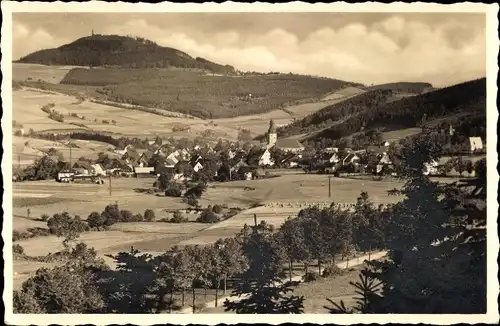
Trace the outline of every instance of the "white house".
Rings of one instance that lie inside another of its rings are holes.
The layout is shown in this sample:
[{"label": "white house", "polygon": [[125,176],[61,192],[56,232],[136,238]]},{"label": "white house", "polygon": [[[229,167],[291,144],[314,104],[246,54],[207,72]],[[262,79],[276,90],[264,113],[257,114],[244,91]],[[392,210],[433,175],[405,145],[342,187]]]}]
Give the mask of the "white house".
[{"label": "white house", "polygon": [[482,150],[483,149],[483,145],[482,140],[480,137],[469,137],[470,147],[471,152],[474,152],[478,150]]},{"label": "white house", "polygon": [[201,171],[199,170],[203,169],[203,166],[198,160],[194,166],[193,165],[193,170],[196,172]]},{"label": "white house", "polygon": [[106,175],[105,171],[104,170],[100,164],[95,164],[91,165],[91,170],[94,175],[98,176],[102,176]]},{"label": "white house", "polygon": [[439,162],[435,160],[432,160],[432,161],[424,163],[423,174],[426,175],[433,175],[438,173],[438,170]]},{"label": "white house", "polygon": [[267,148],[261,156],[258,163],[260,166],[264,166],[268,165],[271,166],[275,163],[272,160],[271,154],[269,150]]},{"label": "white house", "polygon": [[346,156],[342,161],[342,165],[354,164],[360,160],[360,159],[357,155],[353,153],[350,153],[346,155]]},{"label": "white house", "polygon": [[340,159],[337,154],[338,153],[333,153],[333,155],[329,158],[329,162],[332,163],[337,163],[341,160]]},{"label": "white house", "polygon": [[392,160],[391,162],[389,155],[387,153],[383,153],[376,167],[376,172],[379,173],[381,172],[384,166],[392,164]]}]

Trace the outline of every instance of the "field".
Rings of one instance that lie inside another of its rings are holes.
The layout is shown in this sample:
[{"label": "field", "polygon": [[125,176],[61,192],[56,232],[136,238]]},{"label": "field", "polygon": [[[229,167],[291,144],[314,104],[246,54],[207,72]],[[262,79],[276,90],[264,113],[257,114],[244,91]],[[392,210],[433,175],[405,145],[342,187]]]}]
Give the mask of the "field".
[{"label": "field", "polygon": [[[289,216],[295,216],[301,208],[314,203],[354,203],[361,190],[366,190],[375,203],[387,203],[400,200],[396,197],[388,196],[386,191],[400,185],[396,182],[359,180],[332,178],[332,198],[328,198],[327,180],[325,176],[300,174],[282,176],[276,178],[213,184],[202,197],[200,202],[203,206],[219,204],[226,204],[230,207],[248,208],[239,214],[219,223],[211,225],[196,223],[173,224],[160,222],[142,223],[121,223],[114,225],[110,231],[83,234],[80,239],[96,249],[101,255],[129,249],[132,245],[137,249],[154,253],[163,251],[176,244],[180,245],[214,243],[218,238],[234,236],[246,224],[253,224],[253,217],[256,213],[258,221],[263,220],[278,227]],[[85,218],[93,211],[101,212],[107,204],[118,202],[120,208],[142,213],[149,208],[154,210],[157,220],[172,216],[163,209],[181,209],[187,206],[178,198],[173,198],[135,193],[134,188],[144,188],[150,186],[153,179],[122,178],[113,180],[112,196],[109,196],[108,185],[80,184],[61,184],[54,181],[43,181],[19,183],[14,183],[14,210],[13,225],[15,230],[22,231],[32,227],[45,227],[45,223],[38,219],[43,214],[51,214],[67,211]],[[28,255],[44,255],[61,249],[61,239],[52,236],[19,241]],[[262,206],[249,208],[259,202]],[[26,217],[28,207],[30,211],[30,218]],[[25,205],[26,201],[34,205]]]},{"label": "field", "polygon": [[[209,125],[207,120],[167,117],[132,109],[123,108],[86,101],[81,102],[74,97],[58,93],[49,93],[27,88],[13,92],[13,119],[22,124],[26,132],[30,129],[37,131],[65,132],[75,130],[90,130],[104,132],[110,132],[119,135],[134,137],[139,135],[143,137],[158,135],[166,137],[175,136],[186,136],[179,133],[173,132],[172,128],[178,126],[190,126],[190,132],[185,132],[193,138],[198,136],[207,129],[212,129],[217,137],[236,139],[238,130],[221,126]],[[50,103],[55,104],[54,110],[64,115],[64,123],[58,122],[49,118],[47,113],[42,111],[41,107]],[[80,118],[69,116],[71,114],[77,114]],[[70,123],[82,124],[84,127],[76,125]],[[106,119],[108,123],[103,122]],[[116,123],[112,123],[113,119]]]},{"label": "field", "polygon": [[13,81],[23,81],[30,80],[37,81],[39,80],[47,82],[56,84],[60,82],[73,67],[71,66],[50,66],[34,64],[23,64],[13,63]]},{"label": "field", "polygon": [[[52,141],[40,139],[15,136],[13,138],[13,165],[20,163],[20,166],[32,164],[34,160],[45,155],[44,152],[52,148],[53,148],[62,154],[64,159],[69,161],[70,151],[69,147],[65,143],[58,141]],[[97,159],[98,153],[102,152],[106,153],[111,157],[117,154],[108,151],[114,149],[114,146],[109,144],[95,141],[73,140],[70,142],[75,146],[71,150],[72,161],[76,161],[79,157],[84,157],[92,159]]]},{"label": "field", "polygon": [[311,98],[320,97],[343,86],[346,82],[332,79],[293,75],[267,75],[245,76],[236,78],[228,76],[210,76],[189,71],[172,71],[168,69],[152,68],[148,69],[77,69],[71,70],[61,83],[75,85],[105,86],[103,93],[107,99],[123,102],[164,109],[170,111],[179,112],[210,119],[262,113],[268,112],[290,102]]}]

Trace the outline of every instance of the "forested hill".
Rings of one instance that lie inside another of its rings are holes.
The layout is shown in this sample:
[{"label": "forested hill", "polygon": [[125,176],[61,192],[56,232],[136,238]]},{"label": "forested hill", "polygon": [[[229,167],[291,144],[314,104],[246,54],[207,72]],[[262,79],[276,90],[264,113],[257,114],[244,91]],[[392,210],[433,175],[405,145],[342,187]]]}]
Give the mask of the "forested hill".
[{"label": "forested hill", "polygon": [[477,115],[485,116],[486,110],[486,78],[481,78],[423,94],[404,98],[400,100],[380,105],[369,105],[360,113],[350,117],[341,123],[335,125],[325,129],[318,133],[310,136],[308,140],[318,141],[322,139],[333,140],[348,136],[363,129],[367,130],[375,128],[380,128],[386,131],[415,127],[423,123],[442,117],[452,116],[461,113],[469,113]]},{"label": "forested hill", "polygon": [[368,90],[390,90],[395,92],[399,92],[413,94],[420,94],[429,91],[433,90],[433,85],[429,83],[419,82],[397,82],[393,83],[381,84],[368,87]]},{"label": "forested hill", "polygon": [[16,62],[25,63],[52,65],[87,66],[114,66],[132,68],[144,68],[157,67],[162,68],[173,67],[199,69],[222,74],[235,74],[235,68],[229,65],[221,65],[202,58],[194,58],[187,54],[176,49],[160,46],[154,42],[139,37],[135,38],[126,36],[110,35],[93,35],[78,39],[71,43],[56,48],[37,51],[26,56]]},{"label": "forested hill", "polygon": [[289,125],[279,128],[278,131],[279,136],[286,137],[301,134],[314,132],[328,127],[337,122],[340,122],[344,119],[355,116],[369,109],[383,105],[390,99],[393,94],[392,90],[374,90],[366,92],[343,101],[326,107],[311,114],[300,120],[295,121]]}]

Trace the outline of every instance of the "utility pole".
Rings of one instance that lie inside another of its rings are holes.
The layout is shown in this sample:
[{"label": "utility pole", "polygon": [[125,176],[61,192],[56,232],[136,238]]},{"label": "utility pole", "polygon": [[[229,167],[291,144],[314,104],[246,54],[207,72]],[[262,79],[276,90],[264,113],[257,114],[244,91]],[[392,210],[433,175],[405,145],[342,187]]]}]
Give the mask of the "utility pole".
[{"label": "utility pole", "polygon": [[328,178],[329,182],[328,183],[328,190],[329,198],[331,198],[331,177],[329,174]]},{"label": "utility pole", "polygon": [[18,168],[19,170],[21,166],[20,161],[20,154],[18,154]]},{"label": "utility pole", "polygon": [[111,181],[112,183],[111,175],[110,173],[109,178],[109,195],[112,196],[112,186]]},{"label": "utility pole", "polygon": [[69,170],[72,171],[72,150],[71,143],[69,143],[70,148],[68,149],[70,149],[70,153],[69,166]]},{"label": "utility pole", "polygon": [[258,215],[254,214],[254,225],[257,226],[257,216]]}]

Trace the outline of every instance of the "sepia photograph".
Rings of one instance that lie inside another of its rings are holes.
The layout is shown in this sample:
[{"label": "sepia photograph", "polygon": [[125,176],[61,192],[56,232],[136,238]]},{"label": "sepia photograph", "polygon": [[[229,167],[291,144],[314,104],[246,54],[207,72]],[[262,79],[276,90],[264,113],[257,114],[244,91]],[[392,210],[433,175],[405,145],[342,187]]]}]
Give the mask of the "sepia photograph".
[{"label": "sepia photograph", "polygon": [[2,1],[2,44],[3,223],[6,324],[164,324],[166,316],[173,324],[261,323],[304,322],[318,323],[403,322],[443,324],[498,321],[498,201],[497,107],[498,5],[472,4],[313,4],[215,3],[207,4],[47,3]]}]

